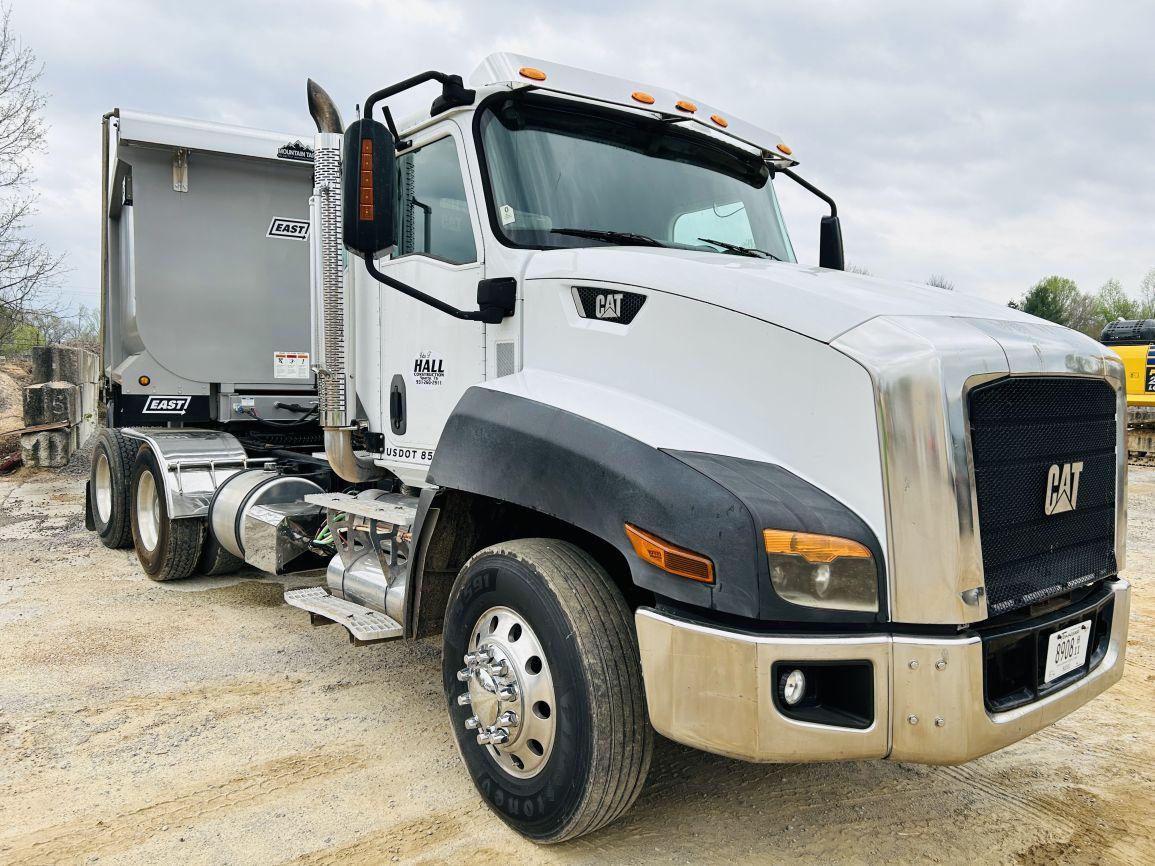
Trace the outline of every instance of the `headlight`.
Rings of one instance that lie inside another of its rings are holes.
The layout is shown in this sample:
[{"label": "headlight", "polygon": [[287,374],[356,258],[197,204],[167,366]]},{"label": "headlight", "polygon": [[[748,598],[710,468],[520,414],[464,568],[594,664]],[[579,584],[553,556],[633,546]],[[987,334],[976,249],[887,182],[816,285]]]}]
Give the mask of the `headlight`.
[{"label": "headlight", "polygon": [[773,587],[780,597],[787,601],[804,606],[831,609],[874,612],[878,610],[877,571],[870,549],[851,539],[816,534],[767,529],[763,533]]}]

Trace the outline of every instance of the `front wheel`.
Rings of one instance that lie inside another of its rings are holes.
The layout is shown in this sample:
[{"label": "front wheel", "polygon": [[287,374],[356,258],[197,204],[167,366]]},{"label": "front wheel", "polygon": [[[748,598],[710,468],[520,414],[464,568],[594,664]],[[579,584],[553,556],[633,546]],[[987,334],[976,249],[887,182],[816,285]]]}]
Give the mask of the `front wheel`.
[{"label": "front wheel", "polygon": [[621,816],[637,798],[649,767],[653,736],[646,713],[643,685],[632,616],[616,586],[592,557],[572,544],[550,539],[524,539],[492,546],[476,554],[463,568],[451,591],[444,627],[443,678],[449,713],[461,755],[482,797],[507,824],[534,841],[551,844],[592,832]]}]

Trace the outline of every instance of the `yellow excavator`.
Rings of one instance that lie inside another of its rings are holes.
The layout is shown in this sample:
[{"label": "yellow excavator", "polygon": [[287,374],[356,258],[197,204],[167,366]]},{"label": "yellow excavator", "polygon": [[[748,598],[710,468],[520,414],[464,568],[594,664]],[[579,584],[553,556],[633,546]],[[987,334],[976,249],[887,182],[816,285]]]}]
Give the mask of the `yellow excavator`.
[{"label": "yellow excavator", "polygon": [[1109,347],[1119,355],[1125,365],[1128,412],[1128,452],[1140,456],[1155,452],[1155,319],[1121,320],[1108,323],[1101,333],[1100,342]]}]

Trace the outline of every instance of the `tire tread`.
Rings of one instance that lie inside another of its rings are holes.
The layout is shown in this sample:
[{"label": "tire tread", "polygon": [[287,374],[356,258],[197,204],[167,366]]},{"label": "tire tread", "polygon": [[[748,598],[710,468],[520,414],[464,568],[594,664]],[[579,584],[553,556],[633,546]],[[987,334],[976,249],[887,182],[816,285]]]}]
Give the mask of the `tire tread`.
[{"label": "tire tread", "polygon": [[590,777],[584,795],[567,823],[549,837],[535,840],[552,844],[593,832],[623,815],[635,801],[644,784],[653,748],[653,734],[645,707],[644,692],[632,614],[612,579],[590,554],[571,543],[555,539],[533,538],[500,543],[477,553],[462,571],[463,575],[477,558],[494,554],[510,556],[522,560],[541,573],[574,628],[579,650],[591,677],[602,681],[590,683],[591,693],[600,696],[594,704],[594,737]]}]

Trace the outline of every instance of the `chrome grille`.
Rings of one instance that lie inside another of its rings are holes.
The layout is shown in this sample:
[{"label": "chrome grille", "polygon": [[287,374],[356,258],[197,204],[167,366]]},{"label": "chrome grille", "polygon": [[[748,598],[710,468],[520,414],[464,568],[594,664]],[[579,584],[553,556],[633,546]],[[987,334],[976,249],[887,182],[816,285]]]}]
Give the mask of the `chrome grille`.
[{"label": "chrome grille", "polygon": [[[1102,379],[1043,377],[1009,377],[975,388],[969,395],[968,410],[984,574],[989,612],[993,615],[1041,601],[1115,572],[1116,396],[1112,386]],[[1048,493],[1059,490],[1057,482],[1067,471],[1073,495],[1077,476],[1064,467],[1079,465],[1074,508],[1048,514]]]}]

